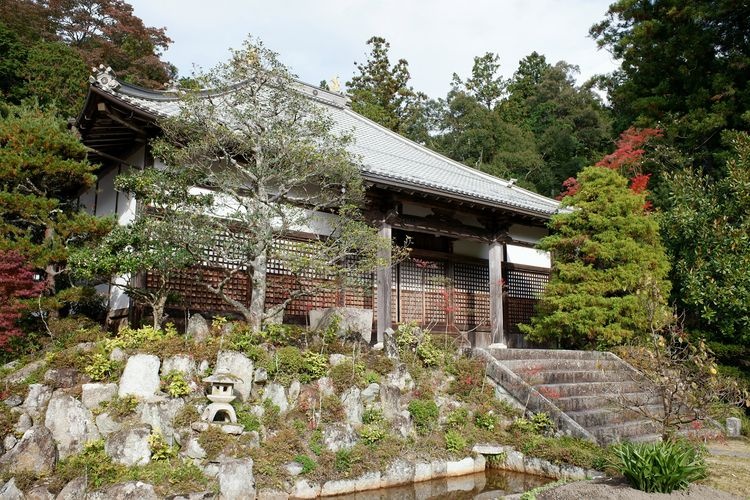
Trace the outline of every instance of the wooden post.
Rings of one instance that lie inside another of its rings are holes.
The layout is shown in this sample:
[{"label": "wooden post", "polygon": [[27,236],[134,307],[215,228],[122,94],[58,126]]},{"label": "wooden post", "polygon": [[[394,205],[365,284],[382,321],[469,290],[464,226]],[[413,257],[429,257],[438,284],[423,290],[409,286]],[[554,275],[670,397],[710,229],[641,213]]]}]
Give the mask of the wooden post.
[{"label": "wooden post", "polygon": [[[386,265],[377,269],[376,274],[377,298],[377,313],[376,328],[377,342],[384,342],[384,330],[391,327],[392,309],[391,303],[392,281],[391,252],[389,246],[379,251],[378,258],[384,260]],[[392,239],[392,232],[391,225],[385,222],[381,224],[378,233],[379,237],[386,239],[390,242]]]},{"label": "wooden post", "polygon": [[[490,309],[491,343],[500,343],[508,345],[504,334],[503,315],[503,298],[502,275],[502,263],[504,259],[503,243],[499,241],[494,241],[490,243],[489,254],[489,269],[490,291]],[[478,344],[477,347],[483,347]]]}]

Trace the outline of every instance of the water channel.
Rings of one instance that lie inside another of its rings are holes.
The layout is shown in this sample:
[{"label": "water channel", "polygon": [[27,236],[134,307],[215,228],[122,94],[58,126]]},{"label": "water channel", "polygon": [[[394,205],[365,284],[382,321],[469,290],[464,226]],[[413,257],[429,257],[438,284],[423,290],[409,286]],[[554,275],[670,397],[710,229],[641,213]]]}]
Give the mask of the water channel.
[{"label": "water channel", "polygon": [[457,477],[437,479],[407,485],[349,494],[333,497],[337,500],[384,500],[388,499],[421,500],[485,500],[501,498],[505,495],[523,492],[548,483],[554,479],[520,473],[492,469],[488,469],[484,472]]}]

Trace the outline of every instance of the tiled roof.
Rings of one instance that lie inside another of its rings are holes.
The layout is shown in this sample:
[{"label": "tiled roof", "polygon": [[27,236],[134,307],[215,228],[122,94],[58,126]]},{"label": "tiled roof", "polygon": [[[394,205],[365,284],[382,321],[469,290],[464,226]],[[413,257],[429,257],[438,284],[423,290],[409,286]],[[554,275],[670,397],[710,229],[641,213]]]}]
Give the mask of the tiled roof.
[{"label": "tiled roof", "polygon": [[[350,109],[344,96],[301,84],[299,89],[327,108],[334,121],[334,126],[337,131],[351,134],[354,140],[349,150],[359,157],[363,165],[363,175],[367,180],[387,185],[396,185],[477,203],[519,211],[546,218],[560,210],[559,202],[519,187],[512,182],[495,177],[459,163],[405,138],[358,114]],[[104,84],[98,79],[93,79],[92,84],[112,96],[156,117],[175,116],[179,111],[179,102],[173,93],[148,90],[111,80]]]}]

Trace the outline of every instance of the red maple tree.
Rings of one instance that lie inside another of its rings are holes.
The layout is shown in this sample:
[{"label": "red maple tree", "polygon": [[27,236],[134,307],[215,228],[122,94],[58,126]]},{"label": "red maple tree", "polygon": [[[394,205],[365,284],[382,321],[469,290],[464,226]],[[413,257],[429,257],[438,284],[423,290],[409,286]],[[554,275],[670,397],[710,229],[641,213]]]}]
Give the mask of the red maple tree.
[{"label": "red maple tree", "polygon": [[39,296],[45,287],[44,282],[35,280],[33,270],[22,255],[14,251],[0,251],[0,348],[6,348],[9,341],[12,337],[20,336],[22,332],[17,323],[26,308],[22,300]]}]

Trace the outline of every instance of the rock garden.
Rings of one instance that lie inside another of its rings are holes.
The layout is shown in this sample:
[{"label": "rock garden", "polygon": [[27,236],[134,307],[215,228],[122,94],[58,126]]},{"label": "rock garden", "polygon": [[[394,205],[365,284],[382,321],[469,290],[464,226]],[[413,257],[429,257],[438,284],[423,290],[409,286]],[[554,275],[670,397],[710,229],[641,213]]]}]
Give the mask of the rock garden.
[{"label": "rock garden", "polygon": [[3,476],[2,498],[159,498],[179,496],[183,498],[307,498],[374,489],[430,479],[484,471],[487,466],[530,472],[555,477],[582,478],[606,467],[612,452],[587,442],[558,435],[546,414],[530,415],[499,397],[485,375],[483,363],[462,353],[454,339],[433,334],[405,324],[375,348],[333,322],[315,332],[296,327],[270,325],[260,332],[252,332],[243,325],[216,318],[210,325],[200,317],[193,317],[184,336],[170,326],[162,330],[121,328],[117,334],[108,334],[97,327],[65,319],[51,324],[52,340],[41,356],[3,366],[3,387],[0,422],[4,452],[0,460]]}]

